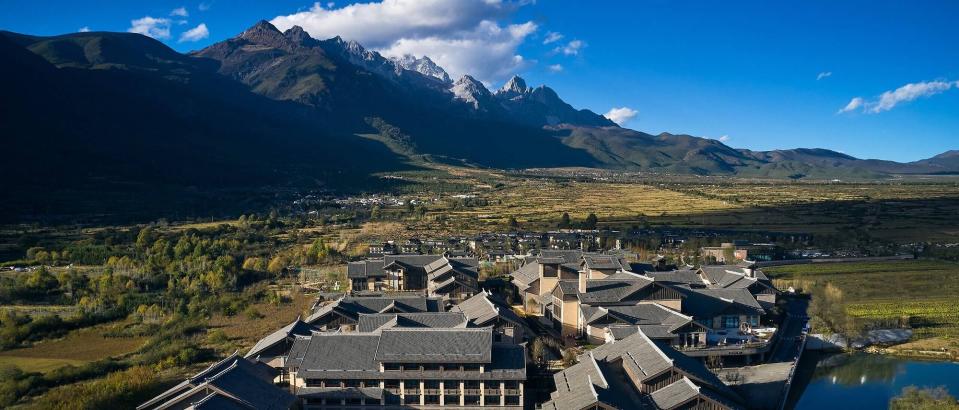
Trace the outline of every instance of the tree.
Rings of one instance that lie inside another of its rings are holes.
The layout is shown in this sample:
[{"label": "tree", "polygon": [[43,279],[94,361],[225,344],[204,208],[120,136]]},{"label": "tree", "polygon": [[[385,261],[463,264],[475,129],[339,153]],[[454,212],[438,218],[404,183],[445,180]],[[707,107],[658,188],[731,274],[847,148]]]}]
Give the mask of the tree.
[{"label": "tree", "polygon": [[370,218],[375,220],[380,218],[381,216],[381,209],[379,205],[374,205],[371,210]]},{"label": "tree", "polygon": [[511,229],[515,229],[519,227],[519,225],[515,217],[511,216],[510,216],[507,223],[509,228]]},{"label": "tree", "polygon": [[959,409],[959,405],[954,397],[950,395],[946,389],[941,386],[934,388],[924,388],[920,389],[915,386],[908,386],[903,389],[901,394],[895,397],[890,401],[889,410],[933,410],[931,409],[954,410]]},{"label": "tree", "polygon": [[598,220],[597,216],[593,213],[590,213],[587,217],[584,224],[585,228],[590,229],[595,229],[597,225]]},{"label": "tree", "polygon": [[571,225],[571,221],[570,217],[568,213],[564,212],[561,217],[561,220],[559,224],[558,223],[558,228],[565,229],[565,228],[569,228]]},{"label": "tree", "polygon": [[536,337],[531,344],[531,356],[536,363],[540,364],[544,364],[546,361],[546,347],[544,343],[541,338]]},{"label": "tree", "polygon": [[271,273],[278,274],[282,272],[285,268],[287,264],[287,259],[279,255],[273,257],[267,267],[267,271]]}]

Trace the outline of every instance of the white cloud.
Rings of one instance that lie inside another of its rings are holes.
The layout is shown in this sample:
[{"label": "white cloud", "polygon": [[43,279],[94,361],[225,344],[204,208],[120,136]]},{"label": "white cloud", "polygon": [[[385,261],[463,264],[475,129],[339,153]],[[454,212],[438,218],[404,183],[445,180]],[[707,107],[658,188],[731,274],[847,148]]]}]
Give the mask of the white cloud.
[{"label": "white cloud", "polygon": [[339,35],[348,40],[354,40],[368,48],[376,50],[387,56],[400,56],[404,54],[426,55],[443,67],[455,78],[467,73],[487,83],[497,82],[531,63],[516,50],[537,27],[533,22],[505,25],[497,22],[522,6],[523,2],[504,0],[385,0],[374,3],[359,3],[336,8],[317,2],[308,10],[274,18],[271,23],[283,31],[295,25],[302,26],[313,38],[324,39]]},{"label": "white cloud", "polygon": [[853,111],[862,107],[863,112],[875,114],[885,111],[889,111],[901,103],[909,102],[920,98],[932,96],[954,88],[959,88],[959,81],[933,80],[906,84],[894,90],[885,91],[875,100],[871,101],[867,101],[861,97],[855,97],[843,108],[837,112],[842,113]]},{"label": "white cloud", "polygon": [[515,52],[517,48],[529,34],[536,30],[536,25],[531,22],[503,27],[492,21],[483,21],[474,30],[449,37],[434,36],[423,38],[406,38],[398,40],[390,46],[379,50],[385,55],[398,57],[406,54],[419,55],[426,55],[456,78],[467,73],[488,84],[497,82],[528,66],[531,62]]},{"label": "white cloud", "polygon": [[183,7],[179,7],[175,9],[174,9],[170,12],[170,16],[186,17],[190,16],[187,10]]},{"label": "white cloud", "polygon": [[155,18],[150,16],[146,16],[139,19],[131,20],[131,27],[126,31],[133,33],[138,33],[157,39],[168,39],[170,36],[170,20],[166,18]]},{"label": "white cloud", "polygon": [[718,141],[725,143],[729,141],[731,138],[727,135],[722,135],[722,136],[718,138]]},{"label": "white cloud", "polygon": [[580,40],[572,40],[564,46],[555,48],[553,52],[560,53],[567,55],[578,55],[581,49],[587,44]]},{"label": "white cloud", "polygon": [[180,35],[179,42],[193,42],[201,40],[209,37],[209,32],[207,27],[204,22],[197,26],[184,32]]},{"label": "white cloud", "polygon": [[945,91],[955,87],[959,87],[959,80],[954,82],[937,80],[928,82],[910,83],[893,90],[882,93],[877,101],[868,105],[867,111],[871,113],[877,113],[890,110],[900,103],[912,101],[921,97],[928,97]]},{"label": "white cloud", "polygon": [[561,40],[564,36],[560,33],[551,31],[551,32],[546,33],[545,40],[544,38],[543,45],[548,44]]},{"label": "white cloud", "polygon": [[89,32],[92,30],[88,27],[90,26],[83,26],[77,31],[80,32]]},{"label": "white cloud", "polygon": [[831,76],[833,72],[829,71],[825,71],[827,72],[820,72],[817,76],[816,80],[818,81]]},{"label": "white cloud", "polygon": [[197,7],[199,11],[205,11],[209,10],[212,6],[212,2],[200,2]]},{"label": "white cloud", "polygon": [[638,111],[627,107],[614,107],[609,110],[604,116],[617,124],[621,126],[635,118],[638,114]]},{"label": "white cloud", "polygon": [[552,64],[554,65],[550,65],[546,68],[551,72],[556,73],[561,72],[565,69],[564,68],[561,64]]},{"label": "white cloud", "polygon": [[837,114],[840,114],[853,111],[861,107],[864,103],[864,99],[860,97],[853,97],[849,102],[849,103],[838,111]]}]

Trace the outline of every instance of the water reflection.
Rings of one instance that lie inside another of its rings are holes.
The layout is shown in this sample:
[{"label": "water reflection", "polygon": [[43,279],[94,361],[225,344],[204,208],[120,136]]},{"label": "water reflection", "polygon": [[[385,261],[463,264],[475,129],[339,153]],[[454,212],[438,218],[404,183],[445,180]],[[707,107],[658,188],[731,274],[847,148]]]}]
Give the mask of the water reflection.
[{"label": "water reflection", "polygon": [[840,384],[848,386],[861,385],[868,382],[881,383],[893,383],[897,375],[905,372],[905,362],[895,358],[879,355],[855,354],[857,355],[835,355],[826,357],[817,364],[814,374],[813,379],[829,379],[832,384]]},{"label": "water reflection", "polygon": [[891,398],[899,394],[904,386],[914,385],[922,387],[944,386],[954,395],[959,395],[959,364],[947,362],[926,362],[879,355],[861,354],[846,354],[822,356],[810,354],[804,355],[803,364],[798,373],[791,397],[792,404],[796,410],[841,408],[845,410],[866,409],[886,409]]}]

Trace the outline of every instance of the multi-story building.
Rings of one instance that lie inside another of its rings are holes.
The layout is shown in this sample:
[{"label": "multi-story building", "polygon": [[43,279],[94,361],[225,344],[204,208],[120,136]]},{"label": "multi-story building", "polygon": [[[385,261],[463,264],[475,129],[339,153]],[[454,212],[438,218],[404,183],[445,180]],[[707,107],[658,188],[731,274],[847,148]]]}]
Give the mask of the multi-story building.
[{"label": "multi-story building", "polygon": [[354,292],[367,291],[419,291],[429,295],[445,296],[455,300],[462,300],[478,292],[478,261],[474,258],[457,258],[440,255],[387,255],[382,258],[370,259],[348,263],[347,275],[350,281],[350,290]]},{"label": "multi-story building", "polygon": [[316,333],[295,340],[286,364],[292,380],[291,391],[302,400],[305,409],[354,408],[410,408],[417,409],[498,407],[496,408],[523,409],[526,357],[524,346],[507,343],[493,343],[493,328],[389,328],[370,332],[336,333]]},{"label": "multi-story building", "polygon": [[492,327],[494,342],[521,343],[528,337],[532,337],[533,333],[528,327],[523,319],[518,315],[504,302],[487,291],[483,290],[478,294],[452,307],[449,311],[463,313],[468,319],[470,327]]},{"label": "multi-story building", "polygon": [[688,357],[668,346],[653,340],[640,331],[613,343],[607,343],[579,357],[578,363],[554,375],[556,389],[542,406],[543,410],[626,409],[694,409],[713,410],[740,409],[744,407],[743,399],[706,368],[700,360]]}]

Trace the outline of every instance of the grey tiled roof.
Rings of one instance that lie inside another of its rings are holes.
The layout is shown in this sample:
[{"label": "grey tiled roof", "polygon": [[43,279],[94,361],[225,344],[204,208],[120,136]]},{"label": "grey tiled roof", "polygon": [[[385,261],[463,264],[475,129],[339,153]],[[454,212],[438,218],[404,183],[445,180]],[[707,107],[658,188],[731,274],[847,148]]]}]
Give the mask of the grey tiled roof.
[{"label": "grey tiled roof", "polygon": [[539,257],[544,258],[561,258],[563,263],[574,263],[578,265],[582,258],[584,253],[580,250],[558,250],[544,249],[539,251]]},{"label": "grey tiled roof", "polygon": [[578,363],[554,375],[554,382],[557,389],[551,395],[550,400],[543,405],[543,409],[554,410],[576,410],[587,408],[596,403],[603,403],[607,406],[619,409],[645,409],[650,408],[648,400],[644,400],[634,388],[626,382],[628,378],[621,367],[607,360],[599,359],[588,353],[581,357]]},{"label": "grey tiled roof", "polygon": [[463,313],[457,312],[416,312],[414,313],[361,314],[360,313],[357,325],[357,331],[362,332],[371,332],[386,327],[425,328],[450,328],[465,327],[467,323],[467,318]]},{"label": "grey tiled roof", "polygon": [[583,262],[587,268],[600,270],[615,269],[623,269],[627,268],[618,257],[614,256],[594,254],[585,254],[582,256]]},{"label": "grey tiled roof", "polygon": [[152,408],[184,393],[191,390],[202,383],[209,378],[221,373],[225,370],[234,367],[238,368],[248,374],[265,381],[272,381],[275,376],[275,371],[267,366],[261,366],[241,358],[236,351],[233,354],[211,365],[171,388],[158,395],[137,407],[138,409],[147,408]]},{"label": "grey tiled roof", "polygon": [[632,279],[614,279],[588,280],[586,284],[586,292],[580,294],[579,298],[582,303],[591,304],[617,303],[626,300],[628,297],[653,284],[653,280],[639,277]]},{"label": "grey tiled roof", "polygon": [[353,320],[357,320],[360,314],[367,314],[382,313],[388,310],[394,310],[402,312],[414,312],[443,311],[443,306],[434,299],[421,296],[346,296],[338,300],[319,307],[304,321],[312,324],[322,317],[335,311]]},{"label": "grey tiled roof", "polygon": [[256,355],[274,345],[295,335],[309,335],[313,331],[318,329],[302,321],[298,316],[295,321],[265,337],[258,341],[245,356],[248,358]]},{"label": "grey tiled roof", "polygon": [[[223,409],[248,408],[270,410],[287,410],[295,401],[295,397],[283,389],[273,385],[273,376],[263,373],[262,368],[234,354],[204,370],[136,408],[141,409],[150,409],[172,405],[184,408],[191,406],[195,408]],[[232,403],[223,401],[224,397],[210,397],[210,391],[218,391],[217,395],[225,393]],[[192,404],[186,401],[199,396],[201,399]]]},{"label": "grey tiled roof", "polygon": [[683,311],[697,318],[704,319],[710,319],[725,314],[763,315],[765,312],[753,295],[746,289],[694,289],[686,287],[677,287],[675,288],[686,296],[683,302]]},{"label": "grey tiled roof", "polygon": [[300,377],[309,378],[378,379],[384,376],[379,370],[381,361],[415,363],[474,363],[485,364],[484,373],[465,370],[404,370],[398,377],[417,379],[455,379],[460,378],[482,380],[525,380],[525,347],[518,345],[492,343],[492,332],[490,328],[459,328],[454,329],[385,329],[379,332],[369,333],[354,332],[348,333],[315,333],[309,337],[297,337],[289,354],[287,367],[298,371]]},{"label": "grey tiled roof", "polygon": [[185,409],[188,410],[256,410],[252,405],[234,399],[218,392],[213,392],[199,401],[196,402]]},{"label": "grey tiled roof", "polygon": [[449,309],[454,312],[461,312],[466,315],[471,326],[481,327],[483,326],[492,325],[497,318],[504,320],[511,323],[515,326],[527,327],[526,323],[510,306],[500,299],[487,291],[483,290],[477,294],[467,299]]},{"label": "grey tiled roof", "polygon": [[699,396],[699,387],[694,384],[688,378],[684,377],[679,380],[650,394],[652,400],[660,409],[672,409],[682,404]]},{"label": "grey tiled roof", "polygon": [[512,282],[515,284],[522,290],[528,287],[532,283],[539,278],[539,266],[538,262],[528,262],[510,274],[512,278]]},{"label": "grey tiled roof", "polygon": [[394,328],[383,331],[375,357],[376,361],[391,362],[478,363],[487,363],[491,361],[492,328],[445,329],[408,329]]},{"label": "grey tiled roof", "polygon": [[295,367],[305,370],[324,371],[356,371],[379,372],[379,365],[374,359],[380,338],[379,334],[371,333],[315,333],[309,337],[297,337],[287,359],[288,366]]},{"label": "grey tiled roof", "polygon": [[[276,386],[270,381],[263,380],[235,367],[232,367],[206,381],[210,384],[221,390],[228,392],[232,395],[250,404],[258,410],[286,410],[294,403],[295,397],[283,389]],[[246,359],[237,359],[237,363],[241,360]]]},{"label": "grey tiled roof", "polygon": [[384,259],[368,259],[363,261],[349,262],[348,265],[347,274],[349,278],[357,278],[380,277],[385,276],[385,271],[383,270],[384,264]]},{"label": "grey tiled roof", "polygon": [[578,292],[578,281],[574,280],[561,280],[556,283],[564,295],[576,295]]},{"label": "grey tiled roof", "polygon": [[647,272],[646,274],[658,282],[663,282],[681,284],[701,285],[705,286],[703,279],[699,274],[697,270],[685,269],[678,270],[659,272]]}]

